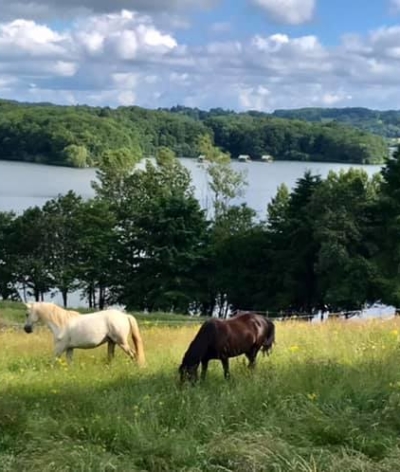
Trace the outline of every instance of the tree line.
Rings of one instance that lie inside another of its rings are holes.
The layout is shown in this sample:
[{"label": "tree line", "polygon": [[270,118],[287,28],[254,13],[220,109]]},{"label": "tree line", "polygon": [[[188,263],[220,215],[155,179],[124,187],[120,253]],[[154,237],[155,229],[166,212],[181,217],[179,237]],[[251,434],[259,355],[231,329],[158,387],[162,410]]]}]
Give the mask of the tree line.
[{"label": "tree line", "polygon": [[97,166],[104,153],[114,151],[148,157],[156,155],[161,148],[167,147],[179,157],[197,157],[201,151],[198,145],[199,139],[208,135],[215,144],[234,159],[243,153],[256,160],[269,153],[275,160],[291,160],[380,164],[388,157],[388,146],[382,137],[348,126],[334,122],[326,123],[311,123],[304,120],[293,120],[256,112],[238,113],[220,109],[213,109],[207,112],[183,107],[174,107],[170,109],[149,110],[135,106],[112,109],[107,107],[71,106],[59,106],[48,104],[31,104],[0,100],[0,159],[41,163],[76,167]]},{"label": "tree line", "polygon": [[365,171],[353,169],[330,174],[324,179],[306,171],[291,191],[283,184],[267,206],[264,218],[257,218],[254,210],[245,204],[235,205],[234,200],[247,184],[243,173],[232,170],[229,157],[214,146],[208,137],[199,142],[200,149],[212,156],[207,170],[212,207],[204,210],[195,197],[190,172],[180,164],[168,148],[160,148],[155,161],[147,161],[143,167],[132,169],[132,156],[127,153],[108,152],[99,164],[94,198],[86,200],[71,192],[46,202],[42,207],[27,208],[20,216],[10,212],[0,212],[0,296],[4,299],[18,298],[17,287],[39,300],[54,289],[60,291],[67,306],[70,291],[81,289],[93,308],[113,303],[125,304],[128,309],[185,313],[193,312],[209,315],[216,312],[223,315],[228,308],[237,309],[308,312],[327,304],[333,309],[359,309],[364,303],[379,300],[399,306],[400,292],[400,149],[389,159],[381,172],[370,179]]},{"label": "tree line", "polygon": [[383,111],[370,109],[361,107],[327,108],[308,107],[299,109],[287,110],[275,110],[272,115],[276,117],[291,119],[304,120],[312,122],[336,122],[346,124],[360,129],[369,132],[383,136],[387,138],[400,138],[400,110],[389,110]]}]

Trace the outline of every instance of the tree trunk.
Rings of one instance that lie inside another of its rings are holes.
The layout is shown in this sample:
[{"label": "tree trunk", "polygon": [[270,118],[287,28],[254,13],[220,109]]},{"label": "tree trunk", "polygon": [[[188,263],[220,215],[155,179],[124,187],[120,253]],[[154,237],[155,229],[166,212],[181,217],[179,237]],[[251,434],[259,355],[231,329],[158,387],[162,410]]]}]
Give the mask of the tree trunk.
[{"label": "tree trunk", "polygon": [[61,291],[62,293],[63,304],[64,308],[67,308],[67,304],[68,290],[65,289]]},{"label": "tree trunk", "polygon": [[23,282],[23,300],[26,304],[27,300],[27,288],[25,282]]},{"label": "tree trunk", "polygon": [[94,296],[94,292],[93,285],[94,284],[90,283],[87,289],[88,296],[89,308],[94,308],[95,303]]},{"label": "tree trunk", "polygon": [[93,302],[91,286],[89,286],[88,291],[88,296],[89,308],[93,308]]},{"label": "tree trunk", "polygon": [[93,304],[93,308],[97,308],[98,304],[97,305],[96,294],[96,290],[93,284],[92,288]]},{"label": "tree trunk", "polygon": [[100,286],[99,291],[99,309],[102,310],[104,309],[105,305],[105,291],[104,287]]}]

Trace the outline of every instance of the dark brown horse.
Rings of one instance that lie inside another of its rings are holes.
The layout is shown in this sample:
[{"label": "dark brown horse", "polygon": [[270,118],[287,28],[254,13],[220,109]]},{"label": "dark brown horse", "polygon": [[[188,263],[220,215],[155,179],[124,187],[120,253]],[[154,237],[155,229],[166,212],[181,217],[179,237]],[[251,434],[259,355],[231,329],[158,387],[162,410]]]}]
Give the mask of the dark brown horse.
[{"label": "dark brown horse", "polygon": [[222,364],[225,378],[229,378],[229,358],[245,354],[249,361],[249,368],[254,368],[259,350],[268,355],[275,340],[275,326],[272,321],[260,315],[242,312],[227,320],[215,319],[210,319],[203,323],[184,356],[179,370],[181,382],[187,379],[194,383],[199,378],[197,373],[200,362],[202,366],[201,379],[205,378],[209,361],[213,359],[219,359]]}]

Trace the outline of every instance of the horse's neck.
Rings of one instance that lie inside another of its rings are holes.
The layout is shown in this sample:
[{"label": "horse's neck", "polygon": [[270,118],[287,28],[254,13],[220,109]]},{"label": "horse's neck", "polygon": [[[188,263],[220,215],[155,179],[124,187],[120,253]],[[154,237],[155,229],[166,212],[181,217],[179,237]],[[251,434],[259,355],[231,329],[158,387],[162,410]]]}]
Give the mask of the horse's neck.
[{"label": "horse's neck", "polygon": [[47,326],[51,331],[55,339],[61,334],[65,327],[66,322],[78,315],[78,313],[74,312],[68,312],[66,309],[63,314],[65,318],[64,324],[61,322],[59,316],[46,316],[46,314],[42,314],[42,320]]},{"label": "horse's neck", "polygon": [[45,323],[52,333],[55,339],[56,338],[60,335],[60,334],[63,329],[63,327],[57,324],[50,320],[47,320],[46,318]]}]

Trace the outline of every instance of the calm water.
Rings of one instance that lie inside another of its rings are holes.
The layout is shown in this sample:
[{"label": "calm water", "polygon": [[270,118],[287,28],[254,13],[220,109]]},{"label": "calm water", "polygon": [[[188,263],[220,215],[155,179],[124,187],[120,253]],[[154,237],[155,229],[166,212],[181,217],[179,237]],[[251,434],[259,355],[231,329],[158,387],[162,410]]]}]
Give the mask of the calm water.
[{"label": "calm water", "polygon": [[[93,195],[90,181],[95,180],[95,169],[78,169],[22,163],[0,161],[0,211],[12,210],[19,213],[28,207],[37,205],[42,206],[47,200],[72,190],[86,198]],[[352,167],[365,169],[371,175],[379,171],[381,166],[362,166],[339,164],[291,162],[281,162],[265,163],[259,162],[243,163],[233,162],[233,169],[246,171],[248,184],[243,200],[256,210],[260,216],[264,216],[267,204],[276,193],[277,188],[282,183],[286,183],[291,189],[298,178],[302,177],[306,169],[325,177],[331,169],[335,171]],[[197,196],[203,207],[207,207],[210,202],[210,195],[207,189],[207,180],[204,164],[198,164],[195,159],[181,159],[181,161],[191,172]]]},{"label": "calm water", "polygon": [[[0,161],[0,211],[13,211],[20,213],[30,206],[42,206],[47,200],[72,190],[86,198],[90,198],[93,194],[90,182],[95,179],[95,169],[79,169]],[[282,162],[264,163],[260,162],[242,163],[236,162],[231,165],[237,170],[244,170],[247,174],[248,185],[244,196],[241,200],[247,202],[249,206],[255,209],[260,217],[265,217],[267,204],[275,194],[279,185],[285,182],[289,189],[293,187],[297,179],[303,176],[305,171],[309,170],[314,174],[319,174],[324,178],[330,170],[336,171],[353,167],[365,169],[369,175],[379,172],[381,166],[362,166],[339,164],[291,162]],[[181,159],[182,163],[191,171],[197,197],[204,208],[210,206],[210,195],[207,189],[207,183],[206,172],[203,164],[198,164],[195,159]],[[69,306],[82,306],[86,304],[79,299],[79,294],[75,293],[69,296]],[[62,303],[60,295],[56,293],[53,299],[56,303]]]}]

